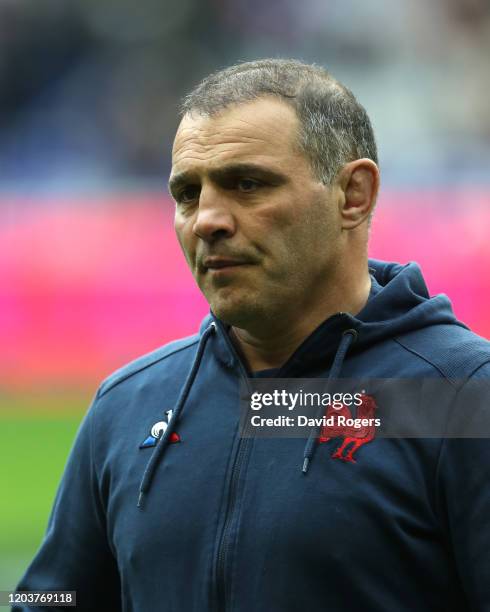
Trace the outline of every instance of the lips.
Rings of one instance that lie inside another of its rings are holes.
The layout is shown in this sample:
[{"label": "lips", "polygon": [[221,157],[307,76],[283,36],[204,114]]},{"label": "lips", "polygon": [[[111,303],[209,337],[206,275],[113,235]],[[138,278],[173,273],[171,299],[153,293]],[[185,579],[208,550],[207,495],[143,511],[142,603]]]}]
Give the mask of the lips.
[{"label": "lips", "polygon": [[229,258],[215,257],[211,256],[205,258],[203,262],[203,266],[205,270],[219,270],[225,268],[237,267],[238,266],[247,265],[249,262],[242,260]]}]

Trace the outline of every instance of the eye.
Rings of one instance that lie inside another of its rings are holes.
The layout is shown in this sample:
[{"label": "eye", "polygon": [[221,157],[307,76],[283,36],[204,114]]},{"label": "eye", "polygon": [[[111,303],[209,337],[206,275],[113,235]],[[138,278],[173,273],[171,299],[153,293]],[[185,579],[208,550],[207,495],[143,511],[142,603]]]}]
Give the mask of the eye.
[{"label": "eye", "polygon": [[194,185],[190,185],[178,191],[176,195],[176,202],[183,204],[188,204],[194,201],[199,198],[200,190],[198,186]]},{"label": "eye", "polygon": [[240,192],[247,193],[253,192],[260,187],[260,182],[254,179],[247,178],[243,178],[238,180],[236,186]]}]

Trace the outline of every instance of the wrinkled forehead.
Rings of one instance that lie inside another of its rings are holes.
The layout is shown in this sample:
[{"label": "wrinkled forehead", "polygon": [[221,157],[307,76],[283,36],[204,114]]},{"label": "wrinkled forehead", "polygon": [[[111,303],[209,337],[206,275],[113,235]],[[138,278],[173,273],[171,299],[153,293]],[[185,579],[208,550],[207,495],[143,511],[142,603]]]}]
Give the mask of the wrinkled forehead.
[{"label": "wrinkled forehead", "polygon": [[224,155],[231,153],[243,155],[268,154],[291,151],[296,148],[299,123],[294,109],[279,100],[272,98],[262,98],[254,101],[231,106],[212,116],[193,113],[184,116],[177,131],[172,151],[173,165],[180,164],[185,159],[189,160],[216,155]]}]

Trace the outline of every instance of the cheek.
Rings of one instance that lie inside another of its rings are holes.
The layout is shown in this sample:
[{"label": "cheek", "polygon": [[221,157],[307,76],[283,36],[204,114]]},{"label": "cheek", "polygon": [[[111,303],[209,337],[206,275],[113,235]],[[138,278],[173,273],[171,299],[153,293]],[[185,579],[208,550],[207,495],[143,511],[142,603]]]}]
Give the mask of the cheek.
[{"label": "cheek", "polygon": [[335,225],[336,221],[328,204],[324,199],[310,200],[307,206],[299,198],[282,215],[278,215],[271,225],[274,241],[283,254],[285,261],[289,265],[303,270],[305,266],[312,266],[331,250],[336,242],[336,232]]},{"label": "cheek", "polygon": [[183,220],[177,217],[174,219],[174,228],[177,239],[189,263],[194,256],[195,250],[195,237],[192,228],[192,223],[188,220]]},{"label": "cheek", "polygon": [[[304,212],[298,210],[294,200],[281,198],[276,200],[271,199],[264,205],[253,211],[250,218],[246,219],[247,231],[251,238],[257,236],[266,237],[267,241],[272,240],[275,242],[285,238],[303,223],[302,216]],[[245,228],[244,223],[241,227]]]}]

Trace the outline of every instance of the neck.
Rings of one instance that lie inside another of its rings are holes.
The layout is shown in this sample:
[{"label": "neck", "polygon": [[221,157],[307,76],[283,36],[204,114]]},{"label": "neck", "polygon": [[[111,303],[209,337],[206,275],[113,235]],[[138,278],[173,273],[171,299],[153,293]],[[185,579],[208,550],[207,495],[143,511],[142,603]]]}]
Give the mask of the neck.
[{"label": "neck", "polygon": [[311,295],[296,313],[277,313],[255,329],[231,328],[232,338],[252,371],[281,367],[309,335],[322,323],[331,316],[340,312],[356,315],[365,305],[369,296],[371,285],[367,265],[360,278],[354,283],[351,291],[347,291],[345,285],[334,287],[330,286],[326,296],[318,301],[313,308]]}]

